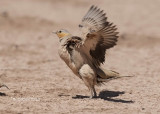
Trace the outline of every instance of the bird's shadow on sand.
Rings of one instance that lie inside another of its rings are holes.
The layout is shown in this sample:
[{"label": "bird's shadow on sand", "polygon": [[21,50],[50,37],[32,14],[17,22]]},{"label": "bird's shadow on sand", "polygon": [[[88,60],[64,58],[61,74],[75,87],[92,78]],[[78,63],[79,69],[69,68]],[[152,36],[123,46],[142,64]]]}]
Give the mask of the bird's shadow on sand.
[{"label": "bird's shadow on sand", "polygon": [[[115,102],[126,103],[134,103],[134,101],[130,100],[116,99],[112,98],[114,97],[118,97],[118,96],[126,93],[122,91],[123,92],[117,91],[110,91],[104,90],[106,91],[102,91],[100,92],[98,97],[96,97],[107,101]],[[89,96],[75,95],[77,96],[71,98],[75,99],[80,99],[89,98]]]}]

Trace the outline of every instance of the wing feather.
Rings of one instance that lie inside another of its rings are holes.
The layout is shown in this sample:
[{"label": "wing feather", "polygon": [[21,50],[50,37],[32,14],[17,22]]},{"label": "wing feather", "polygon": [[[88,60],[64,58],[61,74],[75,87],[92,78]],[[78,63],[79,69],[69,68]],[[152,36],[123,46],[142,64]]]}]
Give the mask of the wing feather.
[{"label": "wing feather", "polygon": [[104,13],[104,11],[99,9],[97,6],[92,5],[84,17],[83,16],[82,22],[80,25],[82,32],[83,33],[85,37],[82,37],[82,41],[81,45],[83,45],[83,48],[86,47],[84,50],[86,51],[87,56],[91,56],[91,58],[93,62],[97,67],[100,66],[101,63],[105,62],[105,56],[106,50],[110,48],[115,46],[118,39],[118,32],[116,32],[117,29],[115,25],[114,24],[107,21],[106,13]]},{"label": "wing feather", "polygon": [[96,29],[102,28],[106,22],[106,18],[107,19],[105,16],[106,14],[102,12],[104,11],[99,9],[95,6],[91,6],[91,7],[87,13],[83,18],[82,20],[82,24],[80,25],[85,26],[92,26],[92,29],[94,27],[98,27]]}]

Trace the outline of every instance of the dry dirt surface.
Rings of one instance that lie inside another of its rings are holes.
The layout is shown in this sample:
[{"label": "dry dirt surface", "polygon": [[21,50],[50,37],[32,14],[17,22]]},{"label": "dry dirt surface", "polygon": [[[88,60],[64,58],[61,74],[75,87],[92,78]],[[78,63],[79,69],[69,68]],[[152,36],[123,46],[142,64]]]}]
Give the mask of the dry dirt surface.
[{"label": "dry dirt surface", "polygon": [[[29,113],[82,113],[89,114],[87,113],[118,114],[160,114],[160,12],[160,0],[78,0],[0,0],[0,81],[8,86],[10,90],[4,88],[0,88],[0,114],[10,113],[14,114]],[[78,35],[78,25],[86,12],[92,4],[97,5],[107,13],[108,20],[116,24],[120,33],[119,41],[117,46],[107,52],[106,57],[106,62],[103,66],[104,68],[114,70],[124,75],[132,75],[135,77],[127,78],[123,78],[111,81],[100,87],[96,87],[99,97],[96,99],[88,99],[89,91],[79,78],[75,76],[59,57],[57,52],[59,40],[56,36],[50,33],[61,28],[65,28],[75,35]]]}]

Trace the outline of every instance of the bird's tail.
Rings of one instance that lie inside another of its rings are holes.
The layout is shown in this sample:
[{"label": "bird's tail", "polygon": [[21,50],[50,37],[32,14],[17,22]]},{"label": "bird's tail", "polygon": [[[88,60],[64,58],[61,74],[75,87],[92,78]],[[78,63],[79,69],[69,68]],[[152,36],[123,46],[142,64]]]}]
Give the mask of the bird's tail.
[{"label": "bird's tail", "polygon": [[97,72],[97,83],[99,84],[110,81],[111,80],[125,77],[133,77],[131,76],[121,76],[118,72],[111,70],[103,70],[105,69],[101,70],[103,69],[98,69]]}]

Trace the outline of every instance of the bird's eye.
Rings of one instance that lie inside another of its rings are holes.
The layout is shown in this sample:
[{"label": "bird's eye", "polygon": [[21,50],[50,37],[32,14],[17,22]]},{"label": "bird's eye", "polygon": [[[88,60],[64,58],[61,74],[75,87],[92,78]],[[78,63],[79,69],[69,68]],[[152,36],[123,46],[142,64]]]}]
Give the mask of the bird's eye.
[{"label": "bird's eye", "polygon": [[60,34],[62,31],[59,31]]}]

